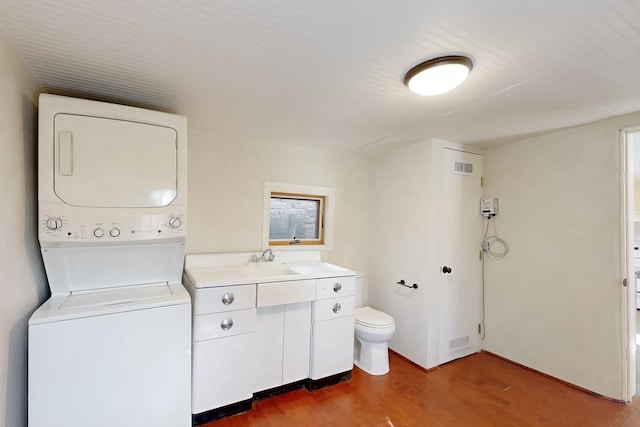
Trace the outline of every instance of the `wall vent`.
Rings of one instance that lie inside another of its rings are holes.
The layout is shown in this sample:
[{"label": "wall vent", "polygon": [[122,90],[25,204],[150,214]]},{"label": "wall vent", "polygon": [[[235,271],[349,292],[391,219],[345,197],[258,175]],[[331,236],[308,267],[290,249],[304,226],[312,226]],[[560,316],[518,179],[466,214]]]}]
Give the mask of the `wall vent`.
[{"label": "wall vent", "polygon": [[453,170],[452,172],[456,174],[467,175],[473,175],[473,163],[467,163],[460,161],[454,161],[453,164]]},{"label": "wall vent", "polygon": [[464,336],[462,337],[456,338],[449,341],[449,344],[448,353],[452,353],[466,348],[469,347],[470,341],[470,340],[469,336]]}]

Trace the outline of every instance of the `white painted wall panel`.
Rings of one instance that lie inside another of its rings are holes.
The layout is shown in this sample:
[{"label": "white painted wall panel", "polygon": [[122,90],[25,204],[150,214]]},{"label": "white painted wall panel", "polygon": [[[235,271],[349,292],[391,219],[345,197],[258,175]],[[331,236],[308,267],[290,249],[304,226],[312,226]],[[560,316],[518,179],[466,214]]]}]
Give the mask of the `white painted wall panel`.
[{"label": "white painted wall panel", "polygon": [[262,251],[264,181],[330,187],[335,188],[335,224],[333,249],[322,253],[323,260],[356,270],[366,270],[368,246],[369,159],[363,155],[333,152],[281,144],[271,144],[239,139],[216,133],[195,129],[189,129],[189,216],[190,230],[187,240],[187,253]]},{"label": "white painted wall panel", "polygon": [[640,113],[571,129],[494,148],[488,151],[485,160],[485,194],[500,197],[500,213],[496,220],[499,236],[509,243],[511,250],[505,260],[488,260],[486,267],[486,332],[485,349],[532,368],[609,397],[622,399],[623,375],[621,257],[621,211],[619,129],[640,124]]},{"label": "white painted wall panel", "polygon": [[[437,362],[437,323],[429,321],[437,319],[437,274],[436,242],[438,237],[433,220],[437,211],[434,204],[437,199],[432,165],[433,153],[431,140],[407,146],[373,158],[371,181],[372,190],[371,205],[371,228],[372,248],[370,252],[370,267],[368,279],[369,306],[387,313],[393,317],[396,325],[396,331],[389,344],[390,348],[424,367],[433,367]],[[420,288],[413,290],[396,284],[402,278],[409,284],[418,283]]]},{"label": "white painted wall panel", "polygon": [[2,98],[0,105],[0,138],[2,150],[0,157],[0,193],[2,197],[2,207],[0,211],[0,221],[3,225],[3,237],[0,241],[0,317],[0,396],[0,423],[9,426],[22,426],[27,424],[27,320],[31,313],[46,297],[48,290],[38,246],[36,224],[37,205],[36,178],[36,99],[39,86],[32,74],[2,34],[0,34],[0,91]]}]

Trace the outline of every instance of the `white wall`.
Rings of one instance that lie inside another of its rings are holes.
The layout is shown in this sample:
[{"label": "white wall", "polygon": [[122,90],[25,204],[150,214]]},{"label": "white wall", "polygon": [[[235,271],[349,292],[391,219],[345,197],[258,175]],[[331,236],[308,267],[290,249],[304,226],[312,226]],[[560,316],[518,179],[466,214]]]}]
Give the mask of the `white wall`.
[{"label": "white wall", "polygon": [[[470,212],[467,204],[452,203],[454,199],[463,198],[470,187],[457,181],[456,194],[442,193],[452,188],[443,184],[443,178],[451,166],[450,150],[467,150],[471,147],[435,139],[407,145],[373,157],[371,169],[371,240],[369,286],[369,305],[390,314],[396,323],[396,331],[389,343],[391,349],[427,369],[438,365],[443,358],[460,357],[465,353],[447,354],[447,347],[438,347],[449,342],[451,332],[465,330],[471,322],[471,333],[475,334],[478,311],[467,310],[461,315],[455,315],[458,325],[441,328],[442,310],[469,306],[480,307],[480,264],[477,258],[481,235],[480,216],[476,207],[479,200],[474,199],[469,204],[474,206]],[[464,220],[464,224],[454,225],[458,230],[469,230],[477,226],[477,235],[468,235],[468,247],[452,243],[451,228],[451,217],[456,221]],[[447,296],[459,280],[472,277],[462,288],[475,290],[464,294],[464,300],[453,306]],[[475,265],[465,265],[464,271],[445,277],[439,268],[453,261],[453,269],[457,268],[455,262],[468,262],[469,258],[475,261]],[[479,346],[477,335],[471,336],[469,351],[477,351]],[[418,289],[409,289],[396,284],[402,278],[409,284],[418,283]],[[478,179],[473,186],[479,199],[479,175],[463,179]],[[466,215],[450,210],[454,205],[470,213]],[[451,251],[457,252],[458,257],[451,257]],[[482,170],[479,159],[477,165]],[[483,150],[472,150],[479,153]]]},{"label": "white wall", "polygon": [[39,87],[33,75],[6,40],[0,33],[0,141],[2,152],[0,156],[0,193],[2,197],[2,207],[0,211],[0,222],[3,226],[3,235],[0,241],[0,376],[0,424],[7,426],[25,426],[27,421],[27,321],[30,315],[46,297],[48,289],[39,251],[36,228],[37,201],[36,196],[36,98]]},{"label": "white wall", "polygon": [[[429,313],[428,296],[434,293],[433,282],[429,277],[427,265],[434,259],[432,248],[429,244],[430,214],[434,211],[429,208],[434,197],[431,167],[432,153],[431,140],[408,145],[372,158],[371,175],[371,245],[368,282],[369,305],[392,316],[396,325],[396,331],[389,344],[390,348],[407,358],[424,367],[432,367],[438,352],[428,358],[428,350],[437,350],[436,346],[428,344]],[[403,278],[409,284],[418,283],[420,287],[416,291],[395,284]]]},{"label": "white wall", "polygon": [[640,124],[640,113],[596,123],[489,149],[485,157],[485,195],[500,197],[500,213],[496,220],[499,236],[507,241],[512,250],[504,260],[488,260],[486,270],[486,337],[484,349],[545,373],[612,398],[623,399],[622,309],[621,226],[620,156],[619,129]]},{"label": "white wall", "polygon": [[322,258],[327,261],[357,270],[365,270],[367,266],[368,240],[369,159],[361,155],[326,151],[288,145],[240,140],[226,135],[190,128],[188,140],[189,180],[189,199],[187,253],[262,251],[264,182],[271,182],[330,187],[335,188],[335,223],[333,249],[322,253]]}]

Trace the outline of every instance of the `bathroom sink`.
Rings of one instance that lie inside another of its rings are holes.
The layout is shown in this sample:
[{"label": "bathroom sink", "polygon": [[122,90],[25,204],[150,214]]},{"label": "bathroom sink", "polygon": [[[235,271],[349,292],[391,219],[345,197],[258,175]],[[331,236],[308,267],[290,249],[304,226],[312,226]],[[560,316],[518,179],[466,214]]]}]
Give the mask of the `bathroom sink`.
[{"label": "bathroom sink", "polygon": [[263,262],[259,263],[251,263],[245,267],[241,267],[241,273],[247,275],[244,277],[251,277],[292,275],[301,274],[293,270],[286,265],[282,264]]},{"label": "bathroom sink", "polygon": [[236,266],[221,266],[205,268],[193,269],[189,274],[196,283],[207,283],[211,285],[245,283],[249,280],[254,283],[272,281],[276,280],[289,279],[293,276],[302,274],[289,268],[283,264],[262,262],[260,263],[252,263]]},{"label": "bathroom sink", "polygon": [[290,265],[288,268],[298,274],[305,275],[312,275],[318,277],[341,275],[353,275],[353,271],[331,264],[324,262],[318,262],[314,263],[307,263],[299,265]]}]

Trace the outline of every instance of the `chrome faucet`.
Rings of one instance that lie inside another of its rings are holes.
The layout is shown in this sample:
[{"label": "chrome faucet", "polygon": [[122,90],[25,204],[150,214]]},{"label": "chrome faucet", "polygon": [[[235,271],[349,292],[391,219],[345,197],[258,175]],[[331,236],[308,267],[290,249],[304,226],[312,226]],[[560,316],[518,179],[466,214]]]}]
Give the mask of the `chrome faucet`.
[{"label": "chrome faucet", "polygon": [[[270,262],[274,261],[275,257],[271,248],[267,248],[262,254],[260,258],[261,261],[266,261]],[[268,253],[268,257],[267,255]]]}]

